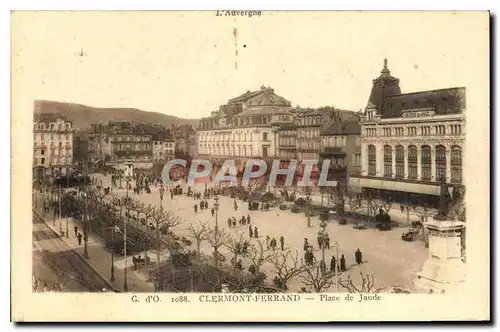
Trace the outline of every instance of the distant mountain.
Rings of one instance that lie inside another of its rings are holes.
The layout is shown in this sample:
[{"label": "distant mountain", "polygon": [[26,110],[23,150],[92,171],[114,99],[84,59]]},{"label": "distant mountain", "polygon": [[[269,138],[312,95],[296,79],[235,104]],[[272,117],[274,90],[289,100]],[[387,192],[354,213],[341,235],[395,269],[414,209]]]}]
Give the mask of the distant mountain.
[{"label": "distant mountain", "polygon": [[183,125],[188,124],[196,126],[198,123],[198,119],[186,119],[155,112],[151,112],[130,108],[102,108],[92,107],[78,104],[41,100],[35,100],[34,113],[59,113],[64,116],[69,120],[73,122],[73,127],[80,130],[89,128],[92,123],[107,123],[110,121],[127,121],[158,124],[168,127],[175,125]]}]

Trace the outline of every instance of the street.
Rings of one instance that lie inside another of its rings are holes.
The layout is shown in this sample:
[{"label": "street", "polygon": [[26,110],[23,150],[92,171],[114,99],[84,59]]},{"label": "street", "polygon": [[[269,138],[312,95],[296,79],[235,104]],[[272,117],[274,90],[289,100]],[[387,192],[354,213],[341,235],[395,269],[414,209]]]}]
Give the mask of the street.
[{"label": "street", "polygon": [[[49,289],[60,286],[60,291],[67,292],[102,292],[104,289],[109,290],[108,284],[93,270],[89,266],[82,258],[64,243],[35,213],[33,216],[33,229],[32,233],[33,239],[33,277]],[[39,286],[38,289],[43,288]]]}]

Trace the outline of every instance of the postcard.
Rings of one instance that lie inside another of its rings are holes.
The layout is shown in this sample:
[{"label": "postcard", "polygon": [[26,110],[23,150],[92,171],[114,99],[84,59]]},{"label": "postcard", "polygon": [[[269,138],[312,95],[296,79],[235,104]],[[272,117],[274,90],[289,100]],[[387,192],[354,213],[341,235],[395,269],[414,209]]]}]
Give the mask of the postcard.
[{"label": "postcard", "polygon": [[221,10],[208,11],[15,11],[11,13],[12,149],[11,164],[12,190],[12,319],[17,322],[237,322],[418,321],[486,321],[490,319],[489,16],[489,12],[271,11]]}]

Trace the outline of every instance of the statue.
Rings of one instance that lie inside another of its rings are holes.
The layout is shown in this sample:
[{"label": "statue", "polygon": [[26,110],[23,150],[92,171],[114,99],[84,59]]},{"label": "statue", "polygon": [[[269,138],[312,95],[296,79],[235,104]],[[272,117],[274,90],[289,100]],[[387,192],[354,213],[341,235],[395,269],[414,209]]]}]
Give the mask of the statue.
[{"label": "statue", "polygon": [[447,220],[450,210],[451,197],[448,191],[448,187],[447,187],[445,178],[441,176],[440,183],[440,188],[441,186],[440,194],[440,198],[438,214],[434,217],[434,219],[439,220]]}]

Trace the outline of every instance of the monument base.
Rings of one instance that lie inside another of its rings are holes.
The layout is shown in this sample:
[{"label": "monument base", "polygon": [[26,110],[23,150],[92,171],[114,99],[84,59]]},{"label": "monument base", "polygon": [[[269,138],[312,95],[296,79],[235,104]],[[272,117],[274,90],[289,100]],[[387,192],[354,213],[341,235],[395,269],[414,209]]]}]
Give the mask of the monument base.
[{"label": "monument base", "polygon": [[446,221],[430,220],[424,225],[429,236],[429,258],[424,264],[422,271],[418,272],[414,280],[414,284],[418,289],[430,292],[447,292],[452,291],[465,281],[465,265],[462,260],[461,253],[461,235],[465,226],[465,222],[453,221]]}]

